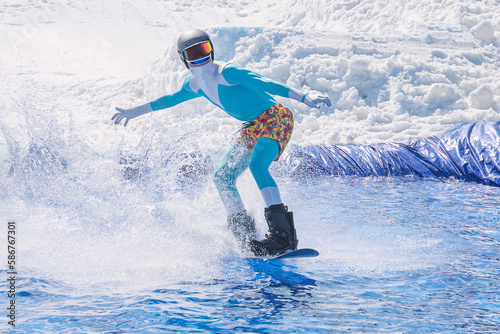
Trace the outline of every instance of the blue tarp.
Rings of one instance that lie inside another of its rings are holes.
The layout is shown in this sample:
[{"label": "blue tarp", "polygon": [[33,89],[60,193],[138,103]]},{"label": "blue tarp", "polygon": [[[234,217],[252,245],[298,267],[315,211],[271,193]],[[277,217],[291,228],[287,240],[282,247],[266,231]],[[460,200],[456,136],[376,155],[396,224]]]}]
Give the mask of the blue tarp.
[{"label": "blue tarp", "polygon": [[303,147],[292,145],[288,150],[288,154],[284,160],[285,169],[291,176],[317,176],[321,175],[334,176],[406,176],[413,175],[425,178],[453,178],[480,183],[493,186],[500,186],[500,122],[480,121],[456,126],[438,135],[423,139],[411,139],[405,143],[388,143],[373,145],[312,145]]}]

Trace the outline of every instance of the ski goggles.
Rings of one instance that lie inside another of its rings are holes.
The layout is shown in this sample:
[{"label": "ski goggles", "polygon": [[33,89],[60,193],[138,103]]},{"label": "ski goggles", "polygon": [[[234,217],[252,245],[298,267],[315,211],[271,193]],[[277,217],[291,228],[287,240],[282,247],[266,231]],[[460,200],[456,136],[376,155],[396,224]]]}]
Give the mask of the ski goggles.
[{"label": "ski goggles", "polygon": [[185,60],[186,60],[192,64],[197,65],[194,63],[198,60],[205,60],[200,63],[206,62],[208,60],[207,56],[209,56],[213,50],[211,44],[208,40],[204,42],[200,43],[192,46],[182,51],[181,54]]}]

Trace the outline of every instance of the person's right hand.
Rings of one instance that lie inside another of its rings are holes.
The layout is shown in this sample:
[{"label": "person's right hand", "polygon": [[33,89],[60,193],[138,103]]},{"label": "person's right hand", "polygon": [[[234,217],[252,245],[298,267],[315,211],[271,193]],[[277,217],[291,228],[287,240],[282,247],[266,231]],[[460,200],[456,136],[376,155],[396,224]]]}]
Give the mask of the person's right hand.
[{"label": "person's right hand", "polygon": [[124,118],[125,120],[124,127],[125,125],[126,127],[130,119],[133,119],[140,116],[153,111],[149,103],[143,105],[129,109],[115,108],[118,112],[110,119],[114,120],[115,124],[120,124],[120,123]]}]

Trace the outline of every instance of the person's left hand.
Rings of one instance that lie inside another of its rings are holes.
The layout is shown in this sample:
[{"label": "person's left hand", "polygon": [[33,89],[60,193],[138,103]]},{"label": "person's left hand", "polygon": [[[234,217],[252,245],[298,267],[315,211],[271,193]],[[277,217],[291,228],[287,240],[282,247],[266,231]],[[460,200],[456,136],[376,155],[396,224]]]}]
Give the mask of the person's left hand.
[{"label": "person's left hand", "polygon": [[304,103],[308,106],[312,108],[318,108],[323,104],[329,107],[331,107],[332,104],[330,100],[327,96],[318,95],[314,94],[310,95],[309,94],[304,98]]}]

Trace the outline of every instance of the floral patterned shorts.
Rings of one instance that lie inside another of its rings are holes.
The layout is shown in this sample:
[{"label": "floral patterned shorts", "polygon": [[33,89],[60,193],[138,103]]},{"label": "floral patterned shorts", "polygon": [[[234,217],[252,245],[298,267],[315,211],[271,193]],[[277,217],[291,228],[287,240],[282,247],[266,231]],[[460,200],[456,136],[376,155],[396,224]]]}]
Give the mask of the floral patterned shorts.
[{"label": "floral patterned shorts", "polygon": [[240,135],[236,140],[236,142],[243,144],[251,153],[259,137],[265,137],[277,141],[279,148],[279,153],[275,160],[276,162],[278,160],[285,148],[292,134],[294,122],[291,111],[279,104],[273,106],[252,121],[244,122],[240,131]]}]

